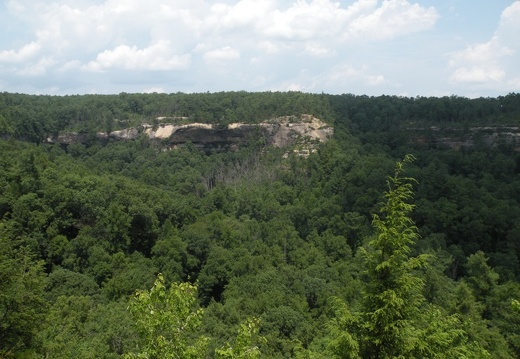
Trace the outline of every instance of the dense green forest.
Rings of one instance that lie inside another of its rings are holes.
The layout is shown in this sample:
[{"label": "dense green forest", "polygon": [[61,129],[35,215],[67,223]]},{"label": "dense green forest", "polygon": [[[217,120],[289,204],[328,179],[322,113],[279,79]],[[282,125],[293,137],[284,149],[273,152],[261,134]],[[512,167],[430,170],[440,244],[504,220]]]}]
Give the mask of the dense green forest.
[{"label": "dense green forest", "polygon": [[[453,96],[441,98],[280,93],[227,92],[195,94],[135,94],[64,96],[38,96],[0,92],[0,358],[500,358],[520,358],[520,144],[513,139],[490,144],[477,138],[472,145],[455,149],[431,142],[414,141],[432,126],[440,130],[426,134],[438,137],[443,130],[456,128],[463,134],[475,127],[520,127],[520,94],[474,99]],[[145,136],[133,141],[90,142],[65,145],[43,143],[48,136],[70,132],[108,132],[168,117],[181,121],[226,124],[234,122],[258,123],[275,117],[311,114],[334,126],[334,136],[308,157],[284,156],[286,150],[251,141],[232,152],[202,152],[189,143],[170,151]]]}]

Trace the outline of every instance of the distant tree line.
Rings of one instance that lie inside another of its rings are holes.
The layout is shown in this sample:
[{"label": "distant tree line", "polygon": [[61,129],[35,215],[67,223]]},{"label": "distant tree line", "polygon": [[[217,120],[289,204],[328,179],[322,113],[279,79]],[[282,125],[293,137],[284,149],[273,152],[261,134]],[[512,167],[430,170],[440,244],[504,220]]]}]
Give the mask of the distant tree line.
[{"label": "distant tree line", "polygon": [[0,94],[0,134],[41,143],[44,136],[68,131],[85,132],[110,131],[145,123],[154,123],[158,117],[185,119],[192,122],[223,124],[235,122],[256,123],[282,116],[298,116],[302,114],[311,114],[330,123],[337,121],[348,121],[359,131],[388,130],[402,126],[418,126],[428,124],[464,124],[489,121],[496,123],[518,121],[520,116],[520,94],[513,93],[495,98],[484,98],[470,99],[462,97],[419,97],[413,98],[393,96],[370,97],[347,94],[342,95],[312,94],[297,92],[243,92],[151,94],[88,95],[56,96],[16,94],[4,92]]}]

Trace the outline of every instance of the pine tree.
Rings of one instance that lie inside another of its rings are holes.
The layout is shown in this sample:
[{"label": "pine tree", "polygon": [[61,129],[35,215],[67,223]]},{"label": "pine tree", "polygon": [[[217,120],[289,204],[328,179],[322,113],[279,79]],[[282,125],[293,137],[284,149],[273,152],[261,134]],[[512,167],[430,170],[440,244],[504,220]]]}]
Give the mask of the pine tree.
[{"label": "pine tree", "polygon": [[380,211],[381,215],[374,215],[372,223],[376,233],[374,238],[368,243],[368,247],[364,252],[367,277],[368,281],[364,293],[362,320],[363,339],[360,348],[363,357],[380,358],[397,357],[401,354],[410,351],[414,345],[412,329],[414,329],[412,321],[417,315],[424,301],[421,293],[424,283],[420,278],[413,274],[414,270],[426,264],[426,256],[410,257],[411,247],[418,238],[417,228],[409,216],[415,205],[407,203],[413,196],[412,183],[413,179],[401,176],[404,170],[403,165],[412,161],[413,156],[406,156],[403,162],[398,162],[395,171],[394,176],[389,178],[388,185],[389,189],[385,194],[385,201]]},{"label": "pine tree", "polygon": [[403,177],[404,165],[414,160],[413,156],[408,155],[402,162],[398,162],[394,174],[388,181],[388,190],[385,194],[379,215],[374,215],[372,223],[376,234],[361,251],[365,266],[366,282],[364,288],[360,311],[353,314],[342,300],[335,300],[337,316],[330,324],[331,336],[330,349],[337,358],[372,358],[377,359],[400,358],[486,358],[490,355],[476,343],[468,343],[468,338],[460,320],[456,315],[449,316],[444,314],[441,309],[427,302],[422,293],[424,282],[416,273],[416,269],[426,266],[428,256],[423,254],[416,257],[411,257],[411,249],[418,237],[417,228],[409,215],[415,206],[407,202],[413,197],[412,183],[415,179]]}]

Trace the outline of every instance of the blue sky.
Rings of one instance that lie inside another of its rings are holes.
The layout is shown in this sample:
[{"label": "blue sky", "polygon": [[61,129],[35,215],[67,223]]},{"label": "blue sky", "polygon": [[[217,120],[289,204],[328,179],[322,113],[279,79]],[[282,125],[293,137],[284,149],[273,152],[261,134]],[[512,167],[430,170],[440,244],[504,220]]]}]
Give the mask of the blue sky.
[{"label": "blue sky", "polygon": [[66,94],[144,92],[288,91],[365,94],[369,95],[430,96],[457,95],[471,97],[504,95],[520,91],[520,1],[486,0],[426,0],[422,1],[386,0],[331,1],[327,0],[93,0],[8,0],[0,3],[0,91],[40,94]]}]

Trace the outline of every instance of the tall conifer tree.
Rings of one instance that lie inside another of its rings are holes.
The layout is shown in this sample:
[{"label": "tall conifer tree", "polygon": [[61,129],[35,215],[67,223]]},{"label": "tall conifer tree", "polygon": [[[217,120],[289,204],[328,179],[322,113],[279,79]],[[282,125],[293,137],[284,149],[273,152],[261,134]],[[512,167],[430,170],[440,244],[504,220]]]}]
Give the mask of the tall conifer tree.
[{"label": "tall conifer tree", "polygon": [[413,270],[425,265],[427,256],[410,257],[411,247],[418,238],[417,228],[409,216],[415,205],[407,203],[413,196],[412,183],[413,179],[402,176],[404,164],[413,161],[413,156],[406,156],[403,162],[398,162],[393,176],[389,177],[388,184],[389,189],[385,194],[385,200],[380,211],[382,215],[374,215],[372,224],[375,230],[375,236],[368,244],[368,248],[363,252],[368,280],[364,293],[362,320],[363,341],[360,348],[365,357],[380,358],[397,357],[402,353],[409,351],[414,344],[411,340],[413,327],[412,321],[417,315],[425,298],[420,294],[424,284],[420,278],[413,274]]},{"label": "tall conifer tree", "polygon": [[367,358],[376,359],[405,358],[488,358],[489,354],[476,343],[468,343],[468,337],[458,317],[444,315],[441,309],[427,302],[422,293],[424,282],[416,273],[416,269],[426,266],[428,256],[423,254],[416,257],[410,257],[411,249],[418,237],[417,228],[409,215],[415,206],[407,202],[413,197],[412,178],[403,177],[404,165],[413,161],[413,156],[407,155],[402,162],[398,162],[394,174],[388,181],[388,190],[384,195],[385,199],[382,204],[379,215],[375,215],[372,222],[375,233],[365,248],[361,248],[365,266],[366,281],[364,287],[360,311],[353,314],[341,300],[336,300],[337,316],[332,322],[330,328],[333,339],[330,343],[330,349],[337,358]]}]

